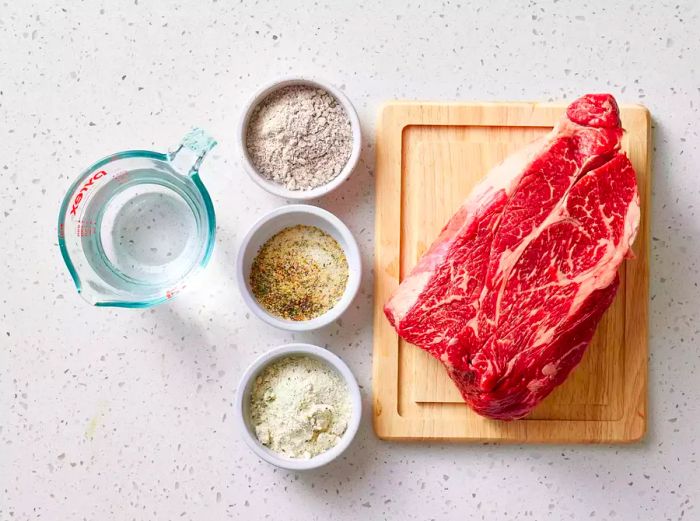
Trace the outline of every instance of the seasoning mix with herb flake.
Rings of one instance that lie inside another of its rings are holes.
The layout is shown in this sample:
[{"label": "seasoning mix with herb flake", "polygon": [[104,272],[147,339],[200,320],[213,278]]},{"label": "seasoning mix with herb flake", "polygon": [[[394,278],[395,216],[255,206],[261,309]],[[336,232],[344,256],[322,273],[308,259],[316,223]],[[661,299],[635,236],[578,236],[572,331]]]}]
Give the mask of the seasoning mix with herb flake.
[{"label": "seasoning mix with herb flake", "polygon": [[347,429],[352,410],[352,406],[347,386],[338,372],[320,360],[307,356],[289,356],[276,361],[266,367],[256,379],[250,398],[251,417],[258,440],[273,451],[292,458],[308,459],[318,455],[336,446]]},{"label": "seasoning mix with herb flake", "polygon": [[348,281],[348,263],[342,248],[334,238],[315,226],[298,225],[284,229],[269,239],[261,248],[253,262],[250,275],[250,284],[252,292],[259,304],[270,313],[287,320],[301,321],[313,319],[333,308],[343,295]]}]

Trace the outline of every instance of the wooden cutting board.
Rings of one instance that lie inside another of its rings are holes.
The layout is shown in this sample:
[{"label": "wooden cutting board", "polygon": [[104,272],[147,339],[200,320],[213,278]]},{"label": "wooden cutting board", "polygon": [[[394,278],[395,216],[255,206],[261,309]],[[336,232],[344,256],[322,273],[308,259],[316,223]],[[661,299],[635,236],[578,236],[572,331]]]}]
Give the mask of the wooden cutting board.
[{"label": "wooden cutting board", "polygon": [[382,312],[383,304],[398,285],[403,274],[408,274],[461,202],[488,171],[510,153],[549,131],[564,112],[565,104],[511,103],[437,103],[393,102],[382,107],[378,121],[376,147],[376,234],[373,373],[374,427],[378,436],[385,439],[560,443],[632,442],[642,438],[646,425],[650,159],[650,114],[643,106],[622,106],[622,122],[626,132],[622,145],[637,171],[642,212],[640,228],[634,248],[636,259],[626,261],[620,269],[621,284],[614,303],[603,318],[580,366],[525,419],[509,422],[489,420],[479,416],[466,406],[440,363],[421,350],[399,339]]}]

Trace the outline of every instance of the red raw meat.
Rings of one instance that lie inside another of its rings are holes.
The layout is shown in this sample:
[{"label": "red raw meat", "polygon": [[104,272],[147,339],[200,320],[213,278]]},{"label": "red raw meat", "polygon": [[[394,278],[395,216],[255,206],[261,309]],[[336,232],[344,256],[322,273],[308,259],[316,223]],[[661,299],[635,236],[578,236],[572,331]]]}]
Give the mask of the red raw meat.
[{"label": "red raw meat", "polygon": [[479,414],[496,419],[515,419],[525,416],[557,386],[562,383],[580,361],[601,317],[613,300],[618,284],[617,271],[635,238],[640,212],[635,173],[626,155],[619,151],[622,134],[617,104],[610,94],[588,94],[574,101],[553,131],[510,157],[494,168],[474,190],[385,305],[385,314],[402,338],[424,349],[443,362],[466,402]]}]

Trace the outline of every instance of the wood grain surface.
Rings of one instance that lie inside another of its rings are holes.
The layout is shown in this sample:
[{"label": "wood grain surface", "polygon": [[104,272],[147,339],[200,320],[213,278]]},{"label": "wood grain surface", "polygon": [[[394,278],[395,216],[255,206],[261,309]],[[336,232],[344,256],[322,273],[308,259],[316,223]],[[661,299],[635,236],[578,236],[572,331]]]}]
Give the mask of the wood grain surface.
[{"label": "wood grain surface", "polygon": [[639,440],[644,434],[646,421],[648,280],[650,168],[650,113],[642,106],[621,106],[622,122],[626,131],[622,144],[637,172],[642,212],[641,226],[633,249],[637,258],[626,261],[620,269],[621,284],[615,301],[602,320],[582,362],[565,382],[524,419],[512,422],[488,420],[477,415],[466,406],[440,363],[423,351],[399,339],[383,314],[383,305],[474,186],[504,157],[549,131],[564,112],[566,104],[506,103],[439,103],[393,102],[382,107],[377,128],[375,293],[373,382],[374,425],[377,435],[384,439],[576,443],[591,442],[627,442]]}]

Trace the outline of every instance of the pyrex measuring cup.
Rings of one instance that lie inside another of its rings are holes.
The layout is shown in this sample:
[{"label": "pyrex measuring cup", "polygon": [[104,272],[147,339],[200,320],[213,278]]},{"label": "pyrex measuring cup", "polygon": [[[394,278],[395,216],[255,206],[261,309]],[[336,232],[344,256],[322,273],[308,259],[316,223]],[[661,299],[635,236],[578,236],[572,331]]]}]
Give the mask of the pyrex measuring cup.
[{"label": "pyrex measuring cup", "polygon": [[211,199],[198,174],[203,157],[217,143],[200,129],[194,129],[186,135],[181,144],[168,154],[142,150],[120,152],[102,159],[83,172],[70,188],[62,203],[58,224],[58,241],[63,258],[79,292],[88,302],[97,306],[150,307],[170,299],[184,289],[193,276],[207,264],[214,246],[215,216]]}]

